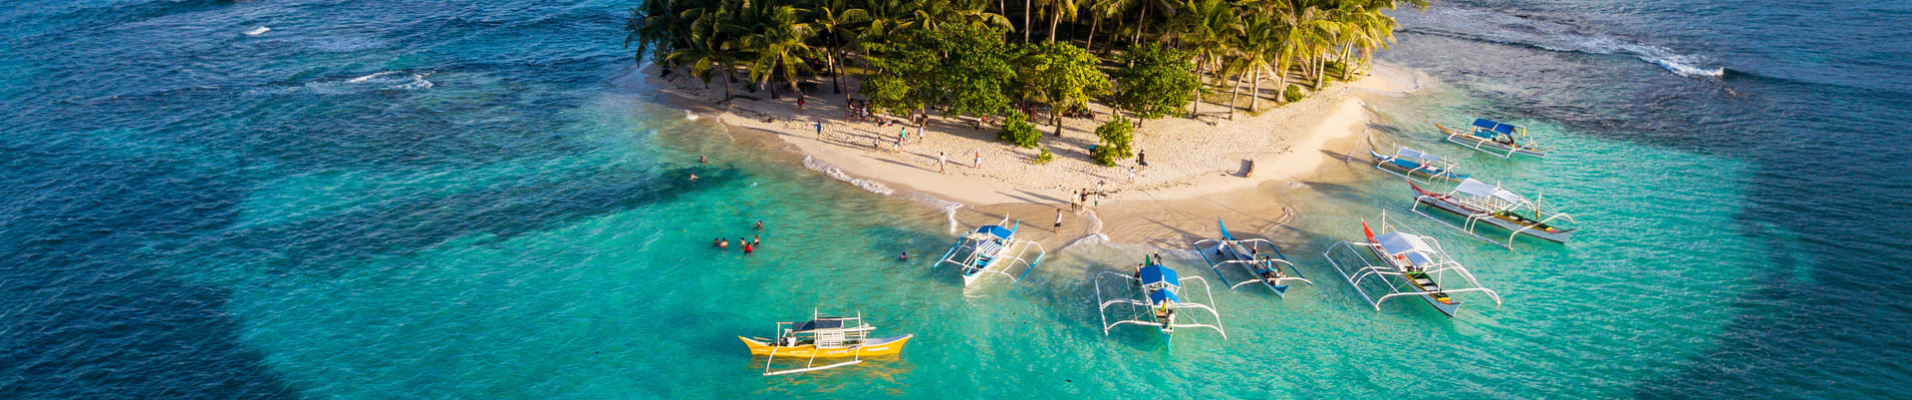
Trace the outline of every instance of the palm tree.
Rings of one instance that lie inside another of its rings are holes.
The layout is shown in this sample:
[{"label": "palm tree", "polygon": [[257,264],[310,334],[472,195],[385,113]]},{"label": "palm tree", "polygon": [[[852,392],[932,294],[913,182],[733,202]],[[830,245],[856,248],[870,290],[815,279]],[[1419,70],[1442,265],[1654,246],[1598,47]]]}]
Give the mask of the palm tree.
[{"label": "palm tree", "polygon": [[1250,111],[1258,111],[1259,95],[1259,87],[1262,71],[1274,68],[1269,62],[1277,57],[1280,48],[1279,39],[1283,31],[1282,26],[1272,16],[1263,14],[1253,14],[1253,20],[1246,24],[1240,46],[1239,67],[1252,72],[1251,99]]},{"label": "palm tree", "polygon": [[[798,70],[808,70],[808,65],[804,60],[814,52],[806,43],[807,38],[813,34],[809,24],[798,22],[799,8],[785,5],[776,7],[766,13],[757,25],[751,28],[751,33],[739,39],[740,46],[757,56],[751,66],[752,78],[761,86],[769,87],[769,81],[780,73],[800,100],[804,97],[796,79]],[[771,87],[771,97],[776,98],[778,93]]]},{"label": "palm tree", "polygon": [[1048,6],[1048,11],[1051,21],[1049,29],[1049,41],[1055,42],[1058,23],[1065,18],[1073,22],[1076,18],[1079,7],[1077,0],[1042,0],[1044,6]]},{"label": "palm tree", "polygon": [[[1195,59],[1195,73],[1199,78],[1205,68],[1220,61],[1230,53],[1231,43],[1241,29],[1233,5],[1225,0],[1198,0],[1192,2],[1183,17],[1176,20],[1176,29],[1170,32],[1181,31],[1175,38],[1192,53]],[[1199,105],[1202,101],[1201,94],[1203,90],[1198,84],[1190,114],[1199,116]]]},{"label": "palm tree", "polygon": [[710,78],[709,71],[714,68],[723,71],[725,95],[723,101],[728,102],[733,97],[731,91],[733,65],[743,53],[732,47],[726,38],[728,33],[733,32],[736,28],[731,22],[731,15],[727,10],[720,8],[688,10],[684,15],[695,17],[686,29],[685,43],[679,49],[666,54],[665,59],[675,63],[691,65],[691,75],[699,77],[707,84]]},{"label": "palm tree", "polygon": [[832,77],[833,93],[842,94],[840,79],[841,71],[836,60],[843,47],[841,40],[842,31],[849,25],[860,23],[869,19],[868,11],[856,8],[847,0],[823,0],[816,7],[811,22],[819,33],[826,37],[828,42],[822,54],[828,70]]}]

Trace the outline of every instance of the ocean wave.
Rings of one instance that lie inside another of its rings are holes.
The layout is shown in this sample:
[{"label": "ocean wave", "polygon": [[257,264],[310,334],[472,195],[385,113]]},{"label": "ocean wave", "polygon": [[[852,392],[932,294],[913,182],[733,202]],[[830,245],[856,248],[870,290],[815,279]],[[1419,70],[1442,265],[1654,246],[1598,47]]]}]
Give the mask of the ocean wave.
[{"label": "ocean wave", "polygon": [[377,91],[408,91],[428,89],[434,86],[433,82],[425,79],[425,74],[394,71],[386,71],[340,80],[313,81],[296,87],[284,87],[273,89],[251,91],[256,93],[273,94],[287,94],[308,93],[324,95],[346,95]]},{"label": "ocean wave", "polygon": [[894,190],[874,181],[850,177],[835,166],[810,156],[806,155],[803,161],[804,167],[819,172],[838,180],[850,183],[870,192],[886,196],[894,194]]},{"label": "ocean wave", "polygon": [[1552,51],[1628,55],[1656,65],[1676,74],[1687,77],[1721,77],[1725,71],[1724,67],[1708,66],[1713,61],[1707,56],[1696,54],[1683,54],[1665,47],[1628,41],[1608,34],[1587,32],[1570,25],[1493,11],[1456,8],[1431,8],[1422,12],[1402,13],[1396,17],[1406,31],[1501,43],[1531,46]]}]

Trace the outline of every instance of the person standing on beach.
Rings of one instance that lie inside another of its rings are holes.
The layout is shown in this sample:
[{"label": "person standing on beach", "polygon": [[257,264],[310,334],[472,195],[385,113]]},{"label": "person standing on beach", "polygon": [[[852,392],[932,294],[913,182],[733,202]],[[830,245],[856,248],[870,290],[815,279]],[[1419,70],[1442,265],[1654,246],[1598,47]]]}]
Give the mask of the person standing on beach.
[{"label": "person standing on beach", "polygon": [[1056,220],[1054,224],[1053,229],[1054,233],[1059,234],[1060,228],[1062,225],[1064,212],[1060,209],[1056,209]]},{"label": "person standing on beach", "polygon": [[1136,171],[1135,167],[1130,167],[1128,171],[1128,182],[1133,183],[1135,180],[1135,171]]},{"label": "person standing on beach", "polygon": [[979,148],[975,154],[975,160],[973,164],[973,168],[980,168],[982,159],[981,153]]},{"label": "person standing on beach", "polygon": [[1146,166],[1150,165],[1146,162],[1146,150],[1138,150],[1137,158],[1139,166]]},{"label": "person standing on beach", "polygon": [[946,165],[946,154],[943,152],[939,152],[939,174],[947,174]]},{"label": "person standing on beach", "polygon": [[907,127],[899,127],[899,140],[898,142],[899,146],[907,141],[907,135],[908,131]]},{"label": "person standing on beach", "polygon": [[818,120],[815,125],[816,126],[817,138],[819,141],[823,140],[823,124],[822,120]]},{"label": "person standing on beach", "polygon": [[800,96],[796,102],[798,111],[802,111],[805,104],[805,98],[804,98]]}]

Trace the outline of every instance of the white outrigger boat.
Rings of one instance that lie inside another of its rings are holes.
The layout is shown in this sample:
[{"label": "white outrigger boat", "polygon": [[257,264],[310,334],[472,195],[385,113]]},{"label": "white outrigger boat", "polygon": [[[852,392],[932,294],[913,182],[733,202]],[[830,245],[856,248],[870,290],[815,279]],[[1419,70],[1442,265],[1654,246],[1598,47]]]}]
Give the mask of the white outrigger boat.
[{"label": "white outrigger boat", "polygon": [[[1524,155],[1543,159],[1552,148],[1540,148],[1532,139],[1527,137],[1527,132],[1524,127],[1483,119],[1475,119],[1469,131],[1458,131],[1436,123],[1436,127],[1446,135],[1446,140],[1481,152],[1509,159],[1514,155]],[[1525,140],[1516,140],[1516,135]]]},{"label": "white outrigger boat", "polygon": [[[1206,239],[1193,243],[1198,253],[1217,275],[1231,290],[1256,282],[1263,284],[1277,295],[1284,298],[1289,287],[1288,282],[1301,282],[1313,285],[1311,281],[1305,278],[1273,243],[1264,239],[1237,239],[1227,232],[1224,222],[1217,220],[1221,235],[1221,239]],[[1222,271],[1224,265],[1238,266],[1249,275],[1233,285]]]},{"label": "white outrigger boat", "polygon": [[[1205,280],[1199,277],[1178,277],[1176,271],[1160,264],[1158,260],[1151,261],[1146,257],[1142,265],[1138,265],[1133,276],[1110,271],[1103,271],[1098,274],[1098,278],[1120,279],[1122,286],[1134,291],[1126,298],[1104,299],[1103,279],[1097,279],[1095,283],[1099,310],[1106,335],[1116,326],[1128,324],[1154,326],[1159,328],[1166,343],[1177,328],[1204,328],[1216,330],[1226,340],[1226,334],[1221,325],[1219,313],[1209,305],[1186,301],[1183,281],[1193,280],[1202,284],[1202,289],[1210,304],[1215,304]],[[1136,312],[1112,323],[1108,314],[1110,306],[1123,305]],[[1213,320],[1213,324],[1199,321],[1201,313],[1194,312],[1178,313],[1178,310],[1204,310]],[[1146,314],[1147,320],[1142,319],[1142,314]]]},{"label": "white outrigger boat", "polygon": [[1438,156],[1414,149],[1400,146],[1391,156],[1381,153],[1371,148],[1369,152],[1376,169],[1412,179],[1419,179],[1429,181],[1449,181],[1467,179],[1468,175],[1454,172],[1457,163],[1445,160]]},{"label": "white outrigger boat", "polygon": [[[776,322],[777,337],[773,339],[757,337],[749,338],[739,336],[753,356],[766,356],[764,376],[809,372],[860,364],[863,356],[897,355],[914,335],[908,334],[894,337],[870,339],[867,334],[877,328],[863,323],[860,312],[856,317],[825,317],[813,309],[813,319],[805,322]],[[777,370],[772,367],[778,356],[808,358],[803,367]],[[818,358],[847,358],[851,360],[819,366],[814,363]]]},{"label": "white outrigger boat", "polygon": [[[1000,274],[1017,282],[1031,270],[1046,253],[1040,244],[1027,240],[1016,239],[1015,234],[1019,226],[1019,221],[1008,227],[1010,220],[1006,217],[996,225],[983,226],[959,239],[931,268],[949,264],[961,267],[965,286],[972,284],[986,273]],[[1030,251],[1036,252],[1034,259],[1024,259]]]},{"label": "white outrigger boat", "polygon": [[[1569,214],[1545,211],[1539,200],[1530,200],[1496,185],[1491,185],[1472,179],[1466,179],[1448,193],[1437,193],[1422,188],[1409,180],[1409,184],[1416,196],[1412,211],[1493,243],[1502,244],[1498,240],[1488,239],[1477,232],[1477,228],[1483,223],[1511,231],[1504,245],[1511,248],[1514,239],[1522,234],[1559,243],[1566,243],[1577,229],[1555,226],[1557,219],[1571,223],[1576,222]],[[1427,214],[1420,209],[1421,204],[1464,217],[1464,225],[1456,225]]]},{"label": "white outrigger boat", "polygon": [[[1381,303],[1396,297],[1420,297],[1437,310],[1452,318],[1463,303],[1452,298],[1453,294],[1478,292],[1485,294],[1499,306],[1502,302],[1497,293],[1483,287],[1467,269],[1448,255],[1433,238],[1394,228],[1383,212],[1380,225],[1382,233],[1376,236],[1364,219],[1362,224],[1366,242],[1343,241],[1330,246],[1322,255],[1347,280],[1356,291],[1379,312]],[[1387,292],[1371,292],[1363,284],[1380,284]],[[1341,250],[1343,260],[1337,261],[1335,252]],[[1370,261],[1370,256],[1379,260],[1378,264]]]}]

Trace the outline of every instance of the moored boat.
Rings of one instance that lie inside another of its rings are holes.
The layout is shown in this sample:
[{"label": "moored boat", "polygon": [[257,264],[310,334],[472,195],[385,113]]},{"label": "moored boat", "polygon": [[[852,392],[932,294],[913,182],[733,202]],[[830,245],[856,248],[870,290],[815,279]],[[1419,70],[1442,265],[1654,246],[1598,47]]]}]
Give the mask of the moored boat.
[{"label": "moored boat", "polygon": [[[959,239],[931,268],[948,264],[961,268],[965,286],[972,284],[987,274],[997,274],[1018,281],[1030,271],[1046,253],[1040,244],[1031,241],[1016,238],[1019,222],[1012,224],[1006,216],[1000,223],[981,227]],[[1024,259],[1033,251],[1035,256],[1031,259]]]},{"label": "moored boat", "polygon": [[[1484,288],[1464,266],[1450,257],[1435,239],[1395,228],[1383,213],[1380,223],[1381,234],[1375,234],[1366,221],[1361,222],[1366,241],[1343,241],[1330,246],[1322,255],[1348,281],[1358,294],[1378,311],[1384,301],[1399,297],[1418,297],[1448,317],[1453,317],[1462,305],[1453,295],[1464,293],[1483,293],[1499,306],[1502,300],[1494,291]],[[1374,291],[1364,283],[1384,288],[1386,292]]]},{"label": "moored boat", "polygon": [[1446,140],[1481,152],[1509,159],[1514,155],[1522,155],[1540,158],[1545,157],[1552,148],[1541,148],[1528,136],[1526,128],[1485,119],[1476,119],[1468,131],[1451,129],[1438,123],[1434,124],[1446,135]]},{"label": "moored boat", "polygon": [[[1194,243],[1197,252],[1223,282],[1232,290],[1258,281],[1278,296],[1283,298],[1291,282],[1313,283],[1306,279],[1274,244],[1264,239],[1237,239],[1228,232],[1223,222],[1218,219],[1221,239],[1205,239]],[[1248,275],[1236,283],[1231,283],[1223,269],[1233,270],[1238,268]]]},{"label": "moored boat", "polygon": [[[1410,181],[1409,184],[1415,195],[1414,212],[1427,216],[1420,208],[1424,205],[1464,217],[1464,224],[1457,226],[1444,220],[1440,222],[1485,239],[1476,231],[1482,223],[1504,229],[1510,232],[1505,245],[1511,248],[1513,239],[1521,234],[1559,243],[1566,243],[1577,229],[1556,226],[1556,221],[1574,222],[1571,215],[1545,210],[1538,200],[1531,200],[1496,185],[1491,185],[1472,179],[1465,179],[1452,190],[1445,193],[1432,192]],[[1500,241],[1487,239],[1492,242]]]},{"label": "moored boat", "polygon": [[1455,163],[1425,152],[1410,148],[1402,147],[1397,149],[1391,155],[1378,152],[1373,149],[1369,151],[1376,168],[1394,174],[1414,179],[1447,181],[1465,179],[1468,175],[1454,172]]},{"label": "moored boat", "polygon": [[[1215,303],[1204,279],[1197,277],[1179,277],[1176,271],[1161,264],[1159,259],[1152,260],[1145,256],[1144,262],[1136,267],[1132,276],[1105,270],[1099,274],[1095,284],[1099,308],[1106,336],[1114,327],[1127,324],[1153,326],[1158,328],[1166,342],[1178,328],[1200,328],[1213,329],[1226,338],[1226,333],[1221,326],[1219,313],[1210,305]],[[1107,300],[1104,299],[1103,279],[1116,280],[1119,287],[1132,291],[1129,296]],[[1208,304],[1198,303],[1188,299],[1183,282],[1192,281],[1200,283]],[[1109,314],[1111,306],[1126,306],[1132,313],[1118,316],[1119,320],[1111,322]],[[1211,318],[1213,323],[1203,322],[1201,318]],[[1179,312],[1183,310],[1191,310],[1200,312]]]},{"label": "moored boat", "polygon": [[[834,317],[822,316],[813,310],[813,319],[803,322],[777,322],[777,338],[745,337],[739,336],[753,356],[765,356],[765,376],[815,371],[858,364],[862,362],[862,357],[898,354],[914,334],[883,338],[867,338],[868,334],[876,328],[862,322],[860,311],[856,317]],[[803,367],[774,370],[773,365],[778,357],[794,357],[807,359]],[[817,358],[847,358],[853,359],[820,366],[815,364]]]}]

